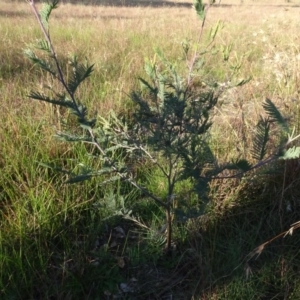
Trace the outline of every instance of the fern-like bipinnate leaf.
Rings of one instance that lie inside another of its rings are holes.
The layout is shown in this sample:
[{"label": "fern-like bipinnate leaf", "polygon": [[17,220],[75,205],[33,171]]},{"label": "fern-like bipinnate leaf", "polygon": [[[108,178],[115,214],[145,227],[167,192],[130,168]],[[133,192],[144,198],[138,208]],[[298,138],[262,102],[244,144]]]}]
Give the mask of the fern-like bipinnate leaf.
[{"label": "fern-like bipinnate leaf", "polygon": [[279,158],[285,160],[296,159],[300,157],[300,147],[293,146],[295,147],[292,147],[286,150]]},{"label": "fern-like bipinnate leaf", "polygon": [[49,18],[53,9],[55,9],[59,6],[58,5],[59,0],[52,0],[44,4],[40,12],[40,14],[41,20],[44,26],[48,29],[48,24]]},{"label": "fern-like bipinnate leaf", "polygon": [[204,5],[202,0],[195,0],[193,6],[197,14],[201,21],[202,20],[205,18],[205,5]]},{"label": "fern-like bipinnate leaf", "polygon": [[91,174],[82,174],[75,176],[71,177],[66,181],[64,182],[67,184],[72,184],[79,183],[84,181],[89,180],[93,177]]},{"label": "fern-like bipinnate leaf", "polygon": [[265,157],[267,150],[267,144],[269,139],[270,123],[268,119],[265,119],[261,118],[256,126],[256,134],[253,139],[253,142],[252,157],[258,161],[260,161]]},{"label": "fern-like bipinnate leaf", "polygon": [[79,64],[76,56],[74,56],[71,61],[71,65],[73,68],[73,72],[71,77],[69,80],[67,85],[70,93],[73,95],[78,87],[84,80],[90,76],[93,71],[93,67],[94,65],[83,64]]},{"label": "fern-like bipinnate leaf", "polygon": [[42,39],[40,41],[39,39],[36,43],[35,47],[40,50],[47,52],[50,54],[51,54],[51,48],[49,44],[46,40]]},{"label": "fern-like bipinnate leaf", "polygon": [[279,125],[280,125],[284,132],[288,134],[290,130],[289,129],[288,125],[285,118],[283,117],[275,105],[270,99],[266,99],[265,103],[263,103],[263,107],[266,112],[272,121],[274,121]]},{"label": "fern-like bipinnate leaf", "polygon": [[74,109],[74,104],[73,102],[68,100],[63,100],[65,101],[53,99],[45,95],[40,93],[40,92],[31,91],[28,97],[35,100],[38,100],[50,103],[52,104],[61,106],[69,108]]},{"label": "fern-like bipinnate leaf", "polygon": [[32,61],[34,65],[36,65],[47,72],[54,76],[56,78],[57,75],[55,70],[48,62],[43,59],[38,57],[33,51],[29,49],[25,49],[24,52],[25,55]]},{"label": "fern-like bipinnate leaf", "polygon": [[81,136],[67,133],[61,132],[59,133],[57,133],[54,137],[61,141],[68,142],[92,142],[92,139],[88,136]]},{"label": "fern-like bipinnate leaf", "polygon": [[155,79],[156,67],[155,63],[152,62],[147,60],[144,65],[144,69],[146,73],[152,81],[153,80]]},{"label": "fern-like bipinnate leaf", "polygon": [[247,160],[243,159],[237,159],[237,160],[232,162],[232,163],[227,165],[226,168],[226,169],[231,170],[238,170],[243,172],[247,172],[247,171],[251,170],[252,166]]},{"label": "fern-like bipinnate leaf", "polygon": [[147,89],[148,89],[148,91],[151,95],[155,95],[156,96],[158,92],[158,91],[157,87],[153,87],[152,85],[142,78],[139,78],[139,80],[142,86],[143,87]]}]

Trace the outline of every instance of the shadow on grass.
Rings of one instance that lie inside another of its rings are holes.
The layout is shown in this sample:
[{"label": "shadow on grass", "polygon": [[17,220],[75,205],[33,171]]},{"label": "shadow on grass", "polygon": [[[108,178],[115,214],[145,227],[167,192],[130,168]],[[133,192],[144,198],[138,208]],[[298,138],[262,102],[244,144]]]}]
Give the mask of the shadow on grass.
[{"label": "shadow on grass", "polygon": [[191,240],[192,247],[197,249],[202,254],[203,268],[203,280],[199,286],[199,299],[284,299],[296,292],[300,295],[298,290],[299,254],[300,232],[295,231],[293,235],[279,238],[267,245],[260,255],[248,256],[252,251],[263,243],[271,239],[287,229],[295,222],[300,221],[299,187],[300,183],[299,176],[300,168],[294,166],[292,161],[287,170],[287,176],[284,181],[282,168],[278,168],[277,172],[272,175],[259,176],[257,180],[250,181],[237,191],[232,199],[217,199],[213,206],[212,215],[208,215],[208,220],[202,219],[199,224],[195,223],[196,233],[199,237]]},{"label": "shadow on grass", "polygon": [[[300,293],[297,289],[299,285],[299,252],[300,232],[295,232],[293,236],[279,239],[268,245],[257,259],[247,260],[247,255],[256,247],[286,229],[294,222],[300,220],[300,191],[299,187],[300,167],[292,162],[286,169],[286,175],[283,179],[283,168],[278,168],[276,173],[260,176],[255,180],[233,186],[232,181],[218,185],[219,190],[215,191],[215,200],[211,204],[211,212],[198,221],[192,222],[189,231],[186,224],[177,224],[175,231],[186,231],[186,239],[182,242],[177,242],[177,248],[171,256],[166,256],[162,250],[163,237],[156,235],[151,237],[130,221],[116,217],[109,222],[104,220],[92,204],[74,209],[71,206],[67,214],[55,214],[51,222],[47,222],[38,230],[26,231],[18,238],[5,241],[1,248],[7,255],[6,261],[2,262],[7,271],[2,277],[2,296],[18,299],[67,299],[72,292],[72,299],[104,299],[104,292],[112,297],[118,295],[117,287],[123,282],[123,287],[132,289],[132,292],[121,293],[121,299],[161,300],[166,299],[205,299],[286,299],[294,293]],[[144,219],[156,209],[156,217],[160,213],[157,207],[151,201],[138,209],[145,212]],[[77,195],[78,187],[74,187],[73,196]],[[285,209],[288,202],[291,206],[291,211]],[[227,187],[226,198],[221,196]],[[235,190],[230,199],[229,195],[231,190]]]}]

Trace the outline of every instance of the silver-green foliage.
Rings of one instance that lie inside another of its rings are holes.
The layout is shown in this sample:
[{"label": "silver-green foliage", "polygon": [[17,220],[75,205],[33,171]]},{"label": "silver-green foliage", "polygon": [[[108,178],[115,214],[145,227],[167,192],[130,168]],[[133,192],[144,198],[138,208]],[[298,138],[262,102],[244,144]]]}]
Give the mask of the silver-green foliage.
[{"label": "silver-green foliage", "polygon": [[[258,164],[254,165],[253,167],[261,166],[263,164],[268,163],[276,159],[283,159],[285,160],[299,158],[300,154],[300,147],[293,145],[293,144],[299,137],[299,135],[295,135],[295,129],[291,129],[287,121],[275,105],[270,99],[266,99],[263,105],[267,118],[261,117],[256,127],[256,133],[253,139],[253,145],[252,154],[253,158],[257,160]],[[266,158],[267,150],[270,139],[271,130],[270,129],[274,123],[278,128],[280,133],[278,144],[275,148],[271,155]]]}]

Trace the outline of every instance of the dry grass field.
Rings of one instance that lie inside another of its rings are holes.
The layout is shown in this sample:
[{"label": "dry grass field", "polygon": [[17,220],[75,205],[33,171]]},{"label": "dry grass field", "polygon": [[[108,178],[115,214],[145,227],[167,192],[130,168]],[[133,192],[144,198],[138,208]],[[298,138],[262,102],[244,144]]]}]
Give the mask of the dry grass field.
[{"label": "dry grass field", "polygon": [[[88,159],[82,146],[57,142],[52,136],[68,122],[69,113],[55,107],[30,100],[27,96],[31,90],[53,84],[50,78],[33,67],[23,54],[23,50],[42,35],[28,3],[24,1],[0,1],[0,188],[0,299],[7,299],[216,299],[300,299],[299,278],[299,237],[295,235],[277,243],[250,266],[245,265],[245,256],[259,244],[271,238],[300,219],[299,206],[299,166],[297,161],[284,165],[284,172],[254,185],[225,181],[212,187],[216,192],[207,211],[207,219],[175,229],[179,249],[172,262],[163,260],[155,229],[146,233],[146,242],[136,245],[127,239],[118,250],[107,247],[116,228],[129,226],[119,220],[105,221],[112,206],[116,187],[109,187],[104,191],[93,181],[83,185],[73,186],[63,184],[65,177],[39,166],[39,162],[55,162],[68,166]],[[213,54],[205,55],[205,64],[201,73],[208,80],[213,77],[219,83],[235,83],[242,79],[251,79],[246,85],[226,91],[216,108],[211,143],[217,158],[221,161],[240,156],[249,158],[253,129],[262,113],[262,103],[267,98],[271,99],[295,127],[296,132],[300,133],[300,2],[279,0],[222,0],[220,4],[209,7],[200,49],[205,49],[210,31],[219,21],[221,25],[213,46]],[[126,0],[65,1],[51,15],[50,30],[53,43],[68,72],[68,57],[74,53],[94,64],[94,72],[79,90],[79,94],[91,111],[104,116],[111,110],[130,117],[133,107],[128,94],[139,86],[137,78],[144,75],[144,63],[146,59],[155,59],[155,49],[160,48],[169,60],[174,61],[183,74],[187,73],[182,47],[183,41],[197,41],[201,24],[192,7],[192,1]],[[147,226],[160,227],[163,221],[161,210],[145,202],[138,208]],[[118,290],[119,285],[137,280],[140,294],[136,296]],[[160,178],[149,179],[153,189],[161,189]],[[289,203],[294,211],[288,213],[283,207]],[[95,250],[95,244],[103,243],[105,247]],[[229,57],[225,60],[226,50],[231,49]],[[124,259],[125,267],[120,267],[120,259]]]},{"label": "dry grass field", "polygon": [[[93,5],[94,1],[89,5],[80,5],[64,4],[54,13],[52,25],[53,37],[58,46],[59,52],[69,54],[75,52],[86,57],[96,65],[97,74],[91,80],[91,85],[100,87],[96,95],[88,95],[88,98],[97,102],[96,106],[100,110],[110,108],[114,108],[124,101],[124,94],[128,93],[136,82],[136,77],[141,74],[144,59],[154,55],[154,48],[158,47],[167,52],[170,58],[177,58],[180,53],[180,45],[184,39],[197,39],[200,24],[192,9],[192,1],[164,1],[162,6],[160,1],[105,1],[113,6]],[[223,28],[218,36],[217,47],[233,43],[229,64],[243,63],[239,76],[244,79],[250,76],[254,79],[241,92],[247,103],[251,99],[251,103],[259,106],[265,97],[284,100],[288,106],[291,99],[297,98],[299,87],[299,46],[298,23],[300,8],[296,2],[272,1],[272,5],[267,1],[245,1],[241,5],[239,0],[235,1],[222,1],[220,6],[214,6],[209,9],[206,26],[207,30],[219,20],[223,21]],[[1,32],[3,39],[1,61],[1,69],[10,69],[12,73],[18,75],[14,70],[20,69],[24,63],[21,51],[31,40],[40,36],[31,12],[26,4],[14,1],[1,3]],[[211,71],[220,75],[220,80],[226,80],[228,67],[216,62]],[[117,79],[111,87],[110,79],[113,75]],[[95,89],[90,87],[86,93],[91,93]],[[13,85],[13,81],[9,80],[9,85]],[[221,58],[215,56],[214,61]],[[15,28],[11,30],[12,23]]]}]

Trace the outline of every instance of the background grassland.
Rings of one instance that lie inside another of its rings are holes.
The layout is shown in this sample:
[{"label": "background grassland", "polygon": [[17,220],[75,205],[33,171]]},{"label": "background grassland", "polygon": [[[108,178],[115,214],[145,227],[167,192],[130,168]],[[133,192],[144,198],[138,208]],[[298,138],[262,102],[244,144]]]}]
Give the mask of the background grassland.
[{"label": "background grassland", "polygon": [[[244,257],[254,248],[300,219],[299,208],[299,162],[293,161],[277,167],[277,172],[250,182],[226,180],[211,185],[211,200],[206,216],[175,228],[178,250],[171,261],[161,257],[163,238],[157,231],[164,222],[160,208],[122,184],[99,187],[96,180],[77,186],[63,185],[64,176],[39,166],[39,162],[56,163],[66,168],[75,168],[78,162],[89,162],[84,146],[60,143],[53,139],[53,133],[64,128],[64,123],[70,122],[68,113],[55,107],[32,101],[27,98],[29,91],[37,86],[54,83],[34,68],[23,56],[22,49],[41,35],[28,4],[16,1],[0,2],[0,121],[0,208],[0,291],[2,299],[104,299],[114,293],[118,284],[134,278],[138,280],[139,299],[165,299],[171,293],[175,299],[278,299],[299,299],[299,234],[276,241],[266,249],[258,260],[246,264]],[[216,55],[207,56],[207,63],[202,71],[206,78],[216,78],[221,82],[229,81],[230,67],[241,64],[237,78],[253,78],[248,84],[240,88],[229,90],[222,98],[222,104],[216,110],[215,121],[212,131],[212,147],[220,160],[226,160],[239,155],[249,157],[253,127],[262,112],[261,105],[266,97],[272,99],[285,115],[289,116],[299,132],[300,52],[300,9],[295,2],[271,1],[245,1],[223,0],[221,6],[211,7],[208,14],[205,36],[218,20],[223,21],[223,29],[218,33],[215,45]],[[154,59],[154,49],[159,47],[170,60],[175,60],[185,68],[185,59],[181,46],[182,40],[197,40],[200,24],[193,11],[189,1],[172,1],[168,7],[155,2],[139,1],[142,6],[103,6],[96,2],[83,1],[83,5],[64,4],[53,14],[51,22],[51,35],[58,53],[67,63],[69,54],[75,53],[95,64],[95,72],[78,92],[87,105],[100,115],[106,115],[110,109],[130,116],[133,107],[127,95],[137,86],[137,76],[143,76],[143,65],[146,58]],[[163,193],[163,183],[156,171],[151,172],[148,166],[139,166],[137,173],[153,189]],[[133,226],[131,222],[108,217],[125,206],[134,207],[134,213],[145,227]],[[222,49],[231,43],[232,49],[229,60],[224,62]],[[181,192],[187,201],[193,201],[185,192],[186,186],[182,186]],[[123,0],[114,4],[133,4]]]}]

